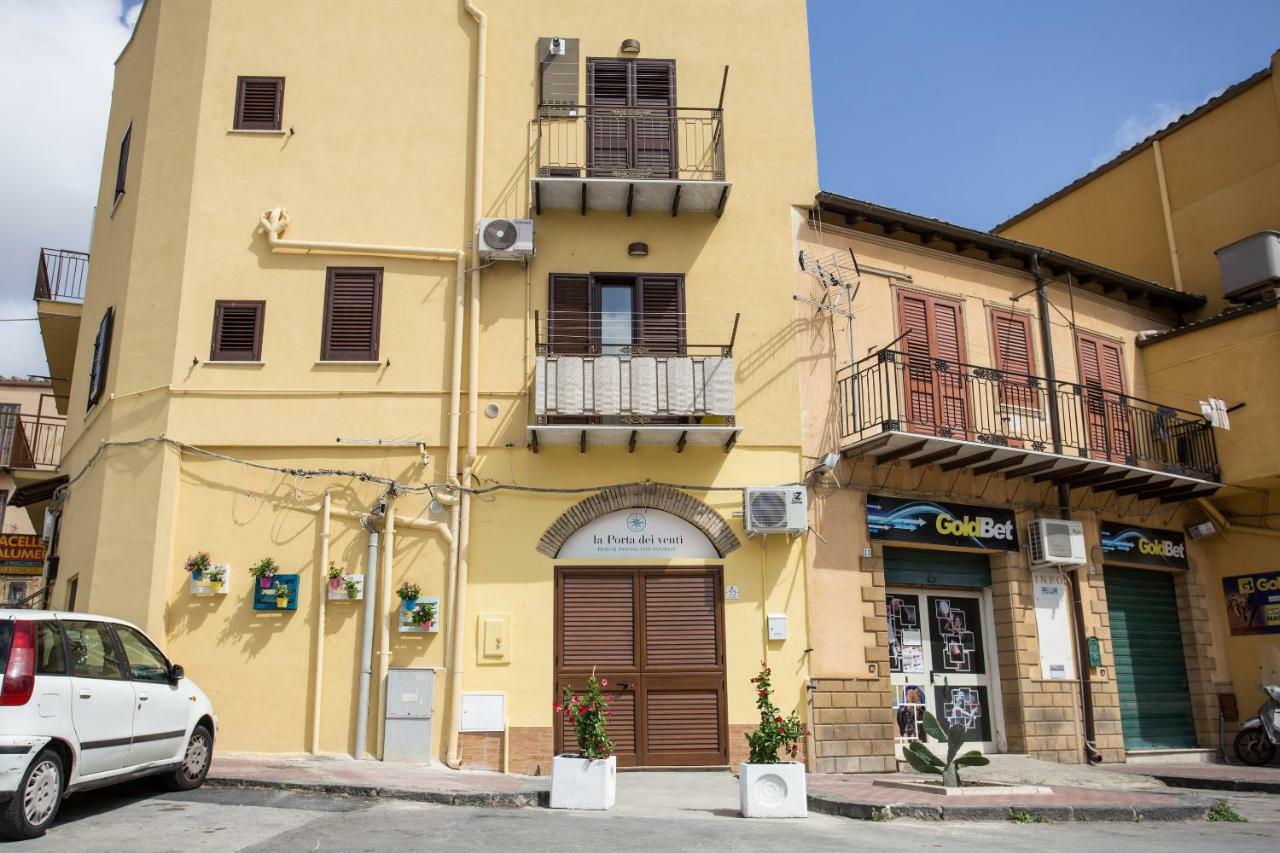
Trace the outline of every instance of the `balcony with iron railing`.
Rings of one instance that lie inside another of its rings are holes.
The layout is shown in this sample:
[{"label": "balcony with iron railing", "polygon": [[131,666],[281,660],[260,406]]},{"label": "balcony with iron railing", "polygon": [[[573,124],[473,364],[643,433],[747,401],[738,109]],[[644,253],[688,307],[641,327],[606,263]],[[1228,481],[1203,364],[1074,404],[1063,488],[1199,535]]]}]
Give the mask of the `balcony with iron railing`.
[{"label": "balcony with iron railing", "polygon": [[41,248],[38,261],[34,297],[38,301],[51,301],[77,303],[83,303],[87,276],[89,255],[82,252]]},{"label": "balcony with iron railing", "polygon": [[736,442],[740,431],[736,419],[733,352],[739,317],[719,318],[708,315],[672,314],[633,320],[603,312],[572,312],[536,313],[536,354],[533,395],[533,422],[528,427],[529,446],[536,452],[543,445],[576,445],[581,453],[597,446],[665,445],[683,452],[687,446],[719,446],[727,452]]},{"label": "balcony with iron railing", "polygon": [[[967,469],[980,476],[999,472],[1006,478],[1029,477],[1038,483],[1052,482],[1168,502],[1206,496],[1220,488],[1220,471],[1212,426],[1201,415],[1097,387],[996,370],[992,368],[883,350],[837,373],[835,392],[843,455],[873,458],[879,464],[903,460],[915,468],[932,464],[945,471]],[[1055,442],[1053,420],[1059,423],[1059,439]]]},{"label": "balcony with iron railing", "polygon": [[60,461],[65,424],[65,418],[58,416],[21,414],[14,412],[0,412],[0,467],[24,471],[55,471]]},{"label": "balcony with iron railing", "polygon": [[64,415],[70,390],[70,378],[74,368],[88,272],[89,255],[83,252],[42,248],[39,253],[35,278],[34,295],[36,314],[59,412]]},{"label": "balcony with iron railing", "polygon": [[548,210],[576,210],[584,215],[594,210],[669,212],[673,217],[683,212],[722,213],[733,185],[726,179],[724,112],[722,108],[580,106],[582,105],[541,105],[532,124],[533,148],[532,204],[536,214]]}]

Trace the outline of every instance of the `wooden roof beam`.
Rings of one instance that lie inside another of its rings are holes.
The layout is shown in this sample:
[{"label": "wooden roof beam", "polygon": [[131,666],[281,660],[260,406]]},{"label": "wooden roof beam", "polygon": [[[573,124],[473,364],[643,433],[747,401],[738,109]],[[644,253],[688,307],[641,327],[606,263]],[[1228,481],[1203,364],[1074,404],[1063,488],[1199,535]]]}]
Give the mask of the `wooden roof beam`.
[{"label": "wooden roof beam", "polygon": [[973,469],[973,474],[976,476],[992,473],[1019,465],[1027,458],[1027,454],[1023,453],[990,462],[986,464]]},{"label": "wooden roof beam", "polygon": [[945,471],[949,471],[961,468],[965,468],[986,460],[993,456],[995,451],[992,449],[969,454],[957,459],[944,463],[939,466],[940,470]]}]

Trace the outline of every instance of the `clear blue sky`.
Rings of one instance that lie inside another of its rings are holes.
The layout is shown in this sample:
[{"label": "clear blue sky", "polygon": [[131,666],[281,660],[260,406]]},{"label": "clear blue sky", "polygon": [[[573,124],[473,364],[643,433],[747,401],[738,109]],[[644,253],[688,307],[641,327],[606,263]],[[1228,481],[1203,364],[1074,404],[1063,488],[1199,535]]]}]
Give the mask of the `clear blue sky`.
[{"label": "clear blue sky", "polygon": [[962,2],[809,0],[811,55],[822,189],[986,230],[1071,181],[1220,90],[1268,65],[1272,52],[1280,48],[1280,0],[1072,0],[1068,2],[969,0]]}]

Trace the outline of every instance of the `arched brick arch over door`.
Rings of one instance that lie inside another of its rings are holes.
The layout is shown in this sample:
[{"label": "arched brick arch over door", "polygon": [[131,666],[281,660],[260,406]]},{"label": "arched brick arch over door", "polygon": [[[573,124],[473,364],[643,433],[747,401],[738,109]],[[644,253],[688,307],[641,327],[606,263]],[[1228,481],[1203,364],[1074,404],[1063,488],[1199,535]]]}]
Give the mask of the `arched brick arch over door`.
[{"label": "arched brick arch over door", "polygon": [[604,490],[575,504],[546,529],[537,546],[538,552],[552,558],[557,556],[567,539],[582,526],[609,513],[629,508],[642,507],[666,511],[691,523],[707,536],[720,556],[724,556],[740,547],[741,542],[723,518],[707,504],[677,489],[653,484],[632,484]]}]

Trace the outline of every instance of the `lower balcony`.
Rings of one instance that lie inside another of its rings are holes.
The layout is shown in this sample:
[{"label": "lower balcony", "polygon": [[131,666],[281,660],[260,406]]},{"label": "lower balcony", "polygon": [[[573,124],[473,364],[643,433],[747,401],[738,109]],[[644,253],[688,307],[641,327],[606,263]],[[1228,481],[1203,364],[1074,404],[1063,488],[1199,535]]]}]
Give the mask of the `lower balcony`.
[{"label": "lower balcony", "polygon": [[[1213,429],[1200,415],[1089,385],[1080,385],[945,360],[921,358],[886,349],[844,371],[836,378],[842,453],[847,457],[867,457],[879,464],[903,460],[913,468],[932,464],[944,471],[967,469],[975,475],[1001,474],[1007,479],[1029,477],[1036,483],[1054,483],[1141,500],[1152,499],[1165,503],[1209,496],[1222,487]],[[1053,417],[1059,421],[1060,444],[1054,445]]]},{"label": "lower balcony", "polygon": [[529,447],[536,453],[542,445],[573,445],[583,452],[597,446],[624,446],[633,452],[638,445],[663,445],[682,453],[687,446],[716,446],[728,451],[736,442],[740,431],[735,422],[734,366],[731,347],[718,354],[538,354],[536,363],[534,397],[535,422],[528,427]]}]

